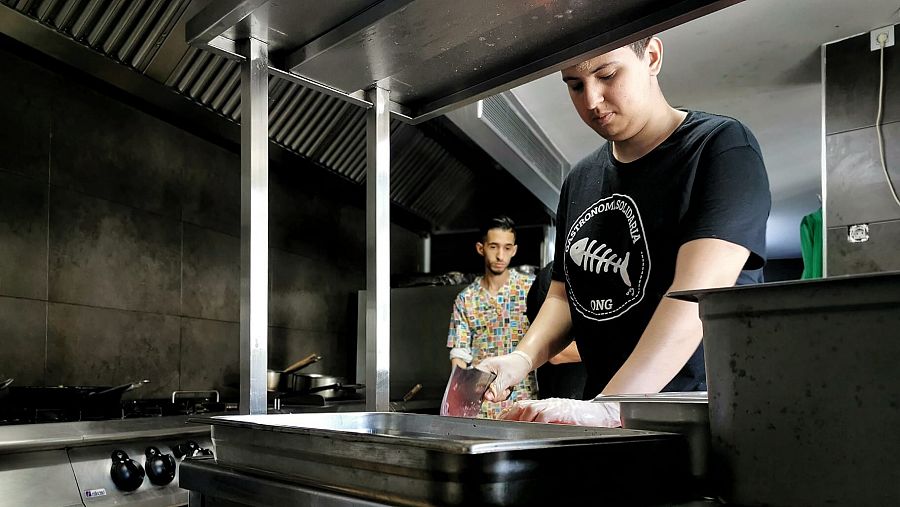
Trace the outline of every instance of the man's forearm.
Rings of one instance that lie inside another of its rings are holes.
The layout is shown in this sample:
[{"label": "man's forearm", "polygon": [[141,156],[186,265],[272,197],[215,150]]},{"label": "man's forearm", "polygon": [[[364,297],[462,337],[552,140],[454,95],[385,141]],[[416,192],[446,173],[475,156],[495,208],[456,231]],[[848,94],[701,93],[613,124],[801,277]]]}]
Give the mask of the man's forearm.
[{"label": "man's forearm", "polygon": [[[602,394],[631,394],[659,392],[681,369],[702,341],[702,325],[699,315],[698,304],[664,297],[660,302],[633,352],[603,390]],[[679,249],[674,280],[668,291],[730,286],[734,284],[749,254],[746,248],[720,239],[704,238],[687,242]]]},{"label": "man's forearm", "polygon": [[603,390],[602,394],[624,394],[655,393],[661,391],[686,363],[702,341],[702,325],[699,318],[698,305],[694,303],[663,298],[633,352]]},{"label": "man's forearm", "polygon": [[553,281],[547,296],[537,316],[524,337],[517,346],[517,350],[524,352],[531,358],[535,369],[563,350],[571,341],[569,333],[572,324],[570,311],[563,282]]},{"label": "man's forearm", "polygon": [[562,352],[550,358],[549,362],[552,364],[561,364],[582,362],[577,346],[573,340]]}]

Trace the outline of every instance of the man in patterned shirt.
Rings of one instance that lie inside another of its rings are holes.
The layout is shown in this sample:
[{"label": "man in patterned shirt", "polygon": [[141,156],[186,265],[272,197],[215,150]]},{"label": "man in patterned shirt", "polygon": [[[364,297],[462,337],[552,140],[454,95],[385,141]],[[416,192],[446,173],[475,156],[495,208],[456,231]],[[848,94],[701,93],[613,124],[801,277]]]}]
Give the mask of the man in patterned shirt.
[{"label": "man in patterned shirt", "polygon": [[[478,277],[458,295],[454,304],[447,344],[452,364],[460,368],[478,364],[483,359],[512,352],[529,327],[525,312],[527,293],[535,277],[509,270],[509,263],[517,252],[516,237],[513,221],[504,215],[491,220],[481,231],[481,241],[476,244],[476,250],[484,259],[484,276]],[[536,384],[534,373],[530,373],[514,387],[508,400],[497,403],[483,402],[480,417],[495,418],[515,401],[535,398]]]}]

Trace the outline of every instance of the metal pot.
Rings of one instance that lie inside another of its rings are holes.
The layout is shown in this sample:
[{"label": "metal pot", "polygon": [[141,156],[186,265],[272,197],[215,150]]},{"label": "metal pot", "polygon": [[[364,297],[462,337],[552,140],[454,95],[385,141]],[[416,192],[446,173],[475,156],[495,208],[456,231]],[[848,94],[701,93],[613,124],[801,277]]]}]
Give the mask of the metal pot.
[{"label": "metal pot", "polygon": [[267,391],[282,391],[286,389],[284,382],[285,375],[297,371],[311,364],[321,360],[321,356],[314,353],[292,364],[282,371],[276,370],[267,370]]}]

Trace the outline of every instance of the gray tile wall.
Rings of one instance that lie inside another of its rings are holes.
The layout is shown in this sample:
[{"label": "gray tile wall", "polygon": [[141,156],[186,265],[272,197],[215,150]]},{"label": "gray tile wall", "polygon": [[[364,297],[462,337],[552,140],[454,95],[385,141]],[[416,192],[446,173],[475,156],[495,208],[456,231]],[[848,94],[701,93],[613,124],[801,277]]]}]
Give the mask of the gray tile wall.
[{"label": "gray tile wall", "polygon": [[[827,272],[828,276],[900,270],[900,256],[896,253],[900,238],[900,206],[894,201],[880,161],[875,123],[878,103],[879,71],[879,51],[869,51],[869,34],[864,34],[826,46],[825,84],[826,182]],[[900,45],[884,49],[884,107],[882,125],[887,168],[896,189],[900,194],[900,82],[896,79],[900,72]],[[847,225],[869,223],[871,240],[860,243],[848,243],[847,238]]]},{"label": "gray tile wall", "polygon": [[[114,385],[148,377],[152,382],[129,397],[166,397],[174,390],[219,389],[226,398],[237,399],[239,374],[240,206],[239,156],[61,74],[57,74],[10,53],[0,52],[0,97],[0,122],[6,130],[0,137],[0,301],[0,375],[14,376],[18,385]],[[353,377],[356,333],[356,292],[365,287],[365,213],[358,205],[284,174],[316,167],[271,167],[270,246],[269,354],[271,366],[282,367],[314,351],[324,358],[309,370]],[[418,242],[415,234],[394,226],[394,270],[416,271]]]}]

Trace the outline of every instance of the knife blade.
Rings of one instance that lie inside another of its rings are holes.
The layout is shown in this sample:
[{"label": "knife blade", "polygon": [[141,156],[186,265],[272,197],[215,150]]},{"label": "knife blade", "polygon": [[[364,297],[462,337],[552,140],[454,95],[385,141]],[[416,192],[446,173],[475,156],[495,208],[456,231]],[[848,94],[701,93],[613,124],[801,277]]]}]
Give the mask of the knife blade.
[{"label": "knife blade", "polygon": [[481,410],[483,396],[485,392],[496,377],[495,373],[487,372],[474,368],[460,368],[454,365],[441,404],[440,415],[445,416],[474,418],[478,416]]}]

